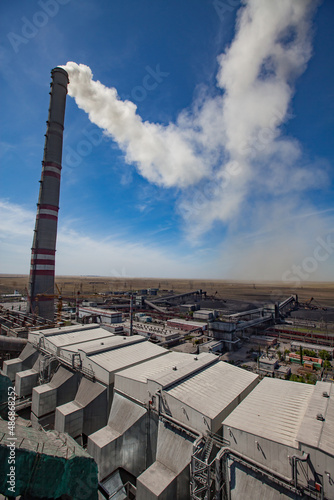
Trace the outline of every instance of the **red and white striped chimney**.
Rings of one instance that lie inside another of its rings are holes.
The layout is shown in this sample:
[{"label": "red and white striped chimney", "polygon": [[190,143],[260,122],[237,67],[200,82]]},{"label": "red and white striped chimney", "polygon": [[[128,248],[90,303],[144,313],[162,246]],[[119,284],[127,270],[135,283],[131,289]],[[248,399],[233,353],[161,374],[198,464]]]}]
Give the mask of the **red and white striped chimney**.
[{"label": "red and white striped chimney", "polygon": [[55,259],[59,201],[64,123],[65,107],[68,81],[68,74],[64,69],[57,67],[51,71],[52,79],[50,97],[50,102],[46,133],[39,194],[31,257],[31,263],[28,296],[28,312],[32,312],[47,319],[54,320],[54,298],[49,296],[54,294],[55,266]]}]

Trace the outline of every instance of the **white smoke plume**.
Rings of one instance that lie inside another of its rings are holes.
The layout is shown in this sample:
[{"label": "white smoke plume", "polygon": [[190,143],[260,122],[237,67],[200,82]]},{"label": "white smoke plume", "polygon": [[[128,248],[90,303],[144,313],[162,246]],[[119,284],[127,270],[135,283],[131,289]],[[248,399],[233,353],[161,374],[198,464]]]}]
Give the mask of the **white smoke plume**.
[{"label": "white smoke plume", "polygon": [[64,67],[68,73],[70,81],[69,90],[69,95],[74,97],[79,107],[88,113],[90,121],[100,127],[117,142],[119,146],[126,154],[127,161],[136,164],[140,173],[151,182],[168,187],[177,185],[184,187],[188,185],[190,179],[194,182],[198,182],[206,173],[205,163],[201,157],[196,155],[195,147],[192,143],[192,138],[186,138],[182,130],[172,124],[166,127],[161,125],[144,122],[136,112],[137,106],[130,101],[121,101],[115,88],[107,88],[98,81],[94,81],[91,69],[86,65],[69,62]]},{"label": "white smoke plume", "polygon": [[[227,230],[244,229],[242,220],[253,231],[258,231],[263,221],[263,210],[277,215],[276,205],[278,198],[282,202],[292,194],[297,207],[300,193],[310,188],[321,187],[326,183],[326,175],[321,167],[308,165],[298,141],[282,135],[281,125],[289,119],[295,79],[303,73],[311,56],[312,16],[319,2],[315,0],[247,0],[237,14],[235,36],[230,46],[218,57],[218,66],[216,96],[205,95],[189,109],[182,112],[175,123],[165,125],[146,122],[138,115],[136,105],[120,99],[115,88],[108,88],[98,81],[94,81],[91,69],[85,65],[68,62],[64,67],[69,74],[69,95],[74,97],[78,106],[87,112],[90,120],[113,138],[124,153],[128,162],[135,164],[140,174],[150,182],[166,187],[176,186],[182,189],[179,208],[194,241],[217,221],[227,223]],[[255,212],[256,199],[261,213]],[[278,217],[284,220],[281,210]]]}]

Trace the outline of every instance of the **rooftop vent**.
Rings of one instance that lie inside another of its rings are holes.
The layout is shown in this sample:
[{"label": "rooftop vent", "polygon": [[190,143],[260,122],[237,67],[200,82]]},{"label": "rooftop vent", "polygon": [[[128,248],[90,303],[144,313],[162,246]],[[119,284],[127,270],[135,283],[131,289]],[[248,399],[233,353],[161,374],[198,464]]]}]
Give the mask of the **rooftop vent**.
[{"label": "rooftop vent", "polygon": [[322,393],[323,397],[328,398],[329,398],[329,396],[328,392],[325,391]]},{"label": "rooftop vent", "polygon": [[318,413],[316,417],[318,419],[316,420],[324,421],[325,419],[323,415],[324,414]]}]

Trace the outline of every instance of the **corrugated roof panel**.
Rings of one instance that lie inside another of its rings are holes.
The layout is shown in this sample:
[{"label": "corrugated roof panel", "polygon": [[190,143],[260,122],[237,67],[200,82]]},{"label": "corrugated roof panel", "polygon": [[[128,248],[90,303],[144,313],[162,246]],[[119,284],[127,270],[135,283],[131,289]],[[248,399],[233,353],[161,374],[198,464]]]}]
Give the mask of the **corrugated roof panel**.
[{"label": "corrugated roof panel", "polygon": [[255,374],[221,361],[204,369],[181,381],[176,385],[165,391],[167,393],[198,411],[206,414],[211,418],[215,418],[218,414],[240,395],[244,390],[258,378]]},{"label": "corrugated roof panel", "polygon": [[94,329],[99,328],[99,324],[91,324],[87,325],[73,325],[51,328],[31,331],[32,334],[37,334],[43,336],[51,336],[60,334],[65,333],[73,332],[77,331],[90,330]]},{"label": "corrugated roof panel", "polygon": [[172,369],[164,372],[156,377],[155,381],[159,384],[164,388],[166,388],[176,384],[190,376],[194,373],[198,372],[206,367],[219,362],[219,360],[217,356],[211,353],[202,353],[193,357],[191,362],[182,365],[175,370]]},{"label": "corrugated roof panel", "polygon": [[[310,399],[305,415],[301,423],[297,438],[300,442],[313,447],[319,448],[333,456],[334,454],[334,387],[333,383],[327,382],[318,382],[313,388],[314,388],[312,396]],[[320,414],[323,416],[324,420],[318,420],[316,416]],[[329,396],[324,396],[324,393]]]},{"label": "corrugated roof panel", "polygon": [[117,349],[89,356],[89,359],[103,368],[111,372],[117,371],[127,366],[130,366],[150,358],[162,355],[166,355],[168,351],[147,341],[136,344],[127,346],[120,349]]},{"label": "corrugated roof panel", "polygon": [[291,382],[278,379],[264,378],[260,383],[223,422],[225,426],[230,426],[246,432],[272,440],[290,446],[298,448],[297,437],[298,431],[313,392],[313,386],[296,382]]},{"label": "corrugated roof panel", "polygon": [[74,352],[82,351],[89,355],[100,350],[107,350],[112,348],[121,347],[128,344],[132,344],[144,341],[143,337],[137,336],[125,336],[115,335],[111,333],[106,332],[107,336],[100,338],[78,343],[67,345],[64,348],[64,350]]},{"label": "corrugated roof panel", "polygon": [[156,358],[124,370],[120,371],[117,375],[130,379],[146,383],[148,379],[155,379],[155,376],[165,372],[169,370],[174,366],[178,366],[181,364],[186,364],[194,359],[194,355],[186,353],[170,352],[167,351],[167,355],[162,358]]},{"label": "corrugated roof panel", "polygon": [[73,331],[68,333],[61,333],[47,337],[46,336],[46,341],[51,343],[57,347],[79,343],[96,339],[110,337],[114,335],[103,328],[96,328],[98,329],[93,329]]}]

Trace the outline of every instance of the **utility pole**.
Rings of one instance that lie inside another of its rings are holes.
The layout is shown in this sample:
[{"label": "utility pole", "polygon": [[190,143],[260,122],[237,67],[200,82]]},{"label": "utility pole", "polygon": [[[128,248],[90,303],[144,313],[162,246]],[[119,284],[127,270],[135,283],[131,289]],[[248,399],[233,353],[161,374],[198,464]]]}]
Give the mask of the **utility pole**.
[{"label": "utility pole", "polygon": [[133,334],[133,295],[131,292],[130,301],[130,334],[128,335],[132,336]]}]

